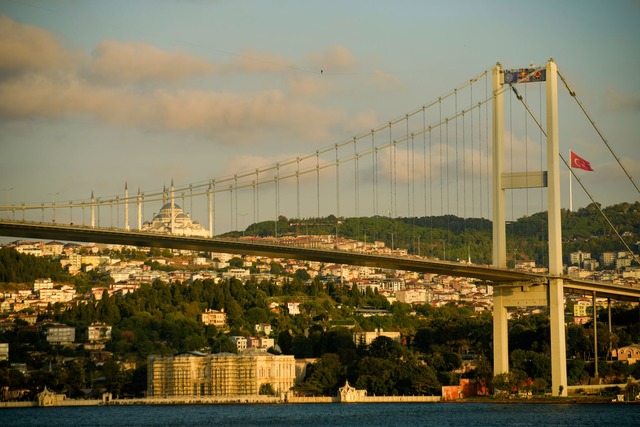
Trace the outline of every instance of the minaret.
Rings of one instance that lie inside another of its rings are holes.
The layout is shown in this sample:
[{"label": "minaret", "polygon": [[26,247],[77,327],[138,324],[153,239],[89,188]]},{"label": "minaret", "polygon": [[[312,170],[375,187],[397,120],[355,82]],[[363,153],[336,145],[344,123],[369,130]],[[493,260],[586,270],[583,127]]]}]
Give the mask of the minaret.
[{"label": "minaret", "polygon": [[163,206],[166,205],[167,201],[167,196],[166,185],[163,184]]},{"label": "minaret", "polygon": [[129,209],[128,190],[128,186],[126,181],[125,183],[125,189],[124,198],[125,206],[124,204],[125,224],[125,230],[129,230],[130,229],[129,222]]},{"label": "minaret", "polygon": [[141,201],[142,203],[142,198],[140,190],[140,188],[138,188],[137,203],[137,216],[138,230],[142,230],[142,206]]},{"label": "minaret", "polygon": [[213,228],[212,201],[212,187],[210,183],[207,191],[208,205],[208,210],[209,232],[209,237],[213,237],[213,232],[214,232]]},{"label": "minaret", "polygon": [[172,235],[174,232],[174,217],[175,219],[174,208],[175,205],[174,200],[174,184],[173,179],[172,177],[171,184],[171,191],[170,195],[171,201],[170,199],[171,207],[171,216],[170,231]]},{"label": "minaret", "polygon": [[91,194],[91,198],[90,202],[91,208],[91,228],[95,228],[95,205],[94,194],[92,190]]}]

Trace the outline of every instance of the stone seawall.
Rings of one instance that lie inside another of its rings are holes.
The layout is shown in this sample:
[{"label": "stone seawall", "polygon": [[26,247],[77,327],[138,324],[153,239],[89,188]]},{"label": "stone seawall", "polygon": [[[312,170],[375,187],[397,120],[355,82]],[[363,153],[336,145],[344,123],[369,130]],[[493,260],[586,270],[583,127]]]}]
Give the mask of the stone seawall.
[{"label": "stone seawall", "polygon": [[285,399],[285,403],[338,403],[339,401],[337,397],[320,396],[314,397],[307,397],[287,396]]},{"label": "stone seawall", "polygon": [[440,396],[367,396],[357,401],[360,403],[433,403],[442,401]]},{"label": "stone seawall", "polygon": [[[440,396],[366,396],[346,402],[341,402],[338,396],[299,397],[290,395],[282,396],[271,396],[251,395],[249,396],[215,397],[177,397],[155,398],[122,399],[100,400],[96,399],[84,400],[64,399],[51,406],[67,407],[76,406],[97,406],[104,405],[108,406],[159,405],[204,405],[227,404],[320,404],[343,403],[433,403],[442,401]],[[38,407],[38,402],[0,402],[0,408]]]},{"label": "stone seawall", "polygon": [[32,407],[36,407],[38,406],[37,402],[29,401],[10,401],[8,402],[0,402],[0,408],[13,408]]},{"label": "stone seawall", "polygon": [[433,403],[442,401],[440,396],[365,396],[347,401],[341,401],[339,397],[304,397],[288,396],[285,400],[286,403]]},{"label": "stone seawall", "polygon": [[116,399],[108,401],[106,405],[177,405],[200,404],[274,404],[283,402],[284,401],[278,396],[248,395],[247,396],[211,397],[202,396],[184,397],[151,398],[131,399]]}]

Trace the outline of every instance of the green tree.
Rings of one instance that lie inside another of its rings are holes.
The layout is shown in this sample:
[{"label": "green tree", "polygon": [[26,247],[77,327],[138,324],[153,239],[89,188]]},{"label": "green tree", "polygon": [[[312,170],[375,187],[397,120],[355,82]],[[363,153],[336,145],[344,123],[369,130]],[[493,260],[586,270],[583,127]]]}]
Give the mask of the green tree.
[{"label": "green tree", "polygon": [[283,354],[289,355],[293,354],[293,338],[288,330],[284,330],[278,334],[278,339],[277,343],[281,350]]},{"label": "green tree", "polygon": [[337,355],[330,353],[326,353],[319,358],[316,363],[308,366],[304,382],[295,388],[306,395],[321,396],[332,396],[336,395],[338,388],[345,382],[344,369]]},{"label": "green tree", "polygon": [[259,391],[259,395],[268,395],[272,396],[276,394],[275,390],[272,384],[270,383],[265,383],[260,386]]},{"label": "green tree", "polygon": [[398,342],[388,337],[383,336],[379,336],[369,345],[368,355],[373,358],[393,360],[397,360],[403,357],[407,350]]}]

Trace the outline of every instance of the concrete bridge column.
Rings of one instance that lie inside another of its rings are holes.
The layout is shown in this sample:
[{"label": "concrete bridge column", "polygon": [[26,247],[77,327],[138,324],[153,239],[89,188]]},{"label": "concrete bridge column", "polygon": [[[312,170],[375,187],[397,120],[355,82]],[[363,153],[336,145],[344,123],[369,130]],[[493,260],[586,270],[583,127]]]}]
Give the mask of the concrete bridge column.
[{"label": "concrete bridge column", "polygon": [[499,287],[494,287],[493,304],[493,336],[494,372],[494,376],[509,372],[509,360],[508,337],[508,316],[507,309],[505,305],[505,297],[503,294],[503,288]]},{"label": "concrete bridge column", "polygon": [[549,300],[550,322],[551,354],[552,386],[552,395],[557,396],[567,396],[566,346],[564,312],[563,279],[551,279],[549,282]]},{"label": "concrete bridge column", "polygon": [[[548,197],[548,225],[549,247],[549,275],[557,277],[563,275],[562,254],[560,184],[560,169],[558,115],[557,84],[557,66],[551,58],[546,67],[547,138]],[[566,356],[566,347],[564,317],[563,279],[554,278],[549,280],[549,302],[550,310],[552,381],[552,395],[567,396]]]}]

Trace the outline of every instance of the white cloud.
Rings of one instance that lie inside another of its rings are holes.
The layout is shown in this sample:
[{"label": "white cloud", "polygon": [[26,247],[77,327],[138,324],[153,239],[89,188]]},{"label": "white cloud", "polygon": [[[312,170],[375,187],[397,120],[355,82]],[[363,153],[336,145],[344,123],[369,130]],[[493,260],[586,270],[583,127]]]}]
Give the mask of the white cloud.
[{"label": "white cloud", "polygon": [[124,42],[112,40],[104,40],[94,50],[88,67],[92,74],[103,80],[124,83],[134,83],[152,81],[167,81],[172,82],[182,80],[194,76],[211,73],[215,69],[214,65],[205,59],[193,56],[181,51],[168,52],[151,45],[140,42]]}]

